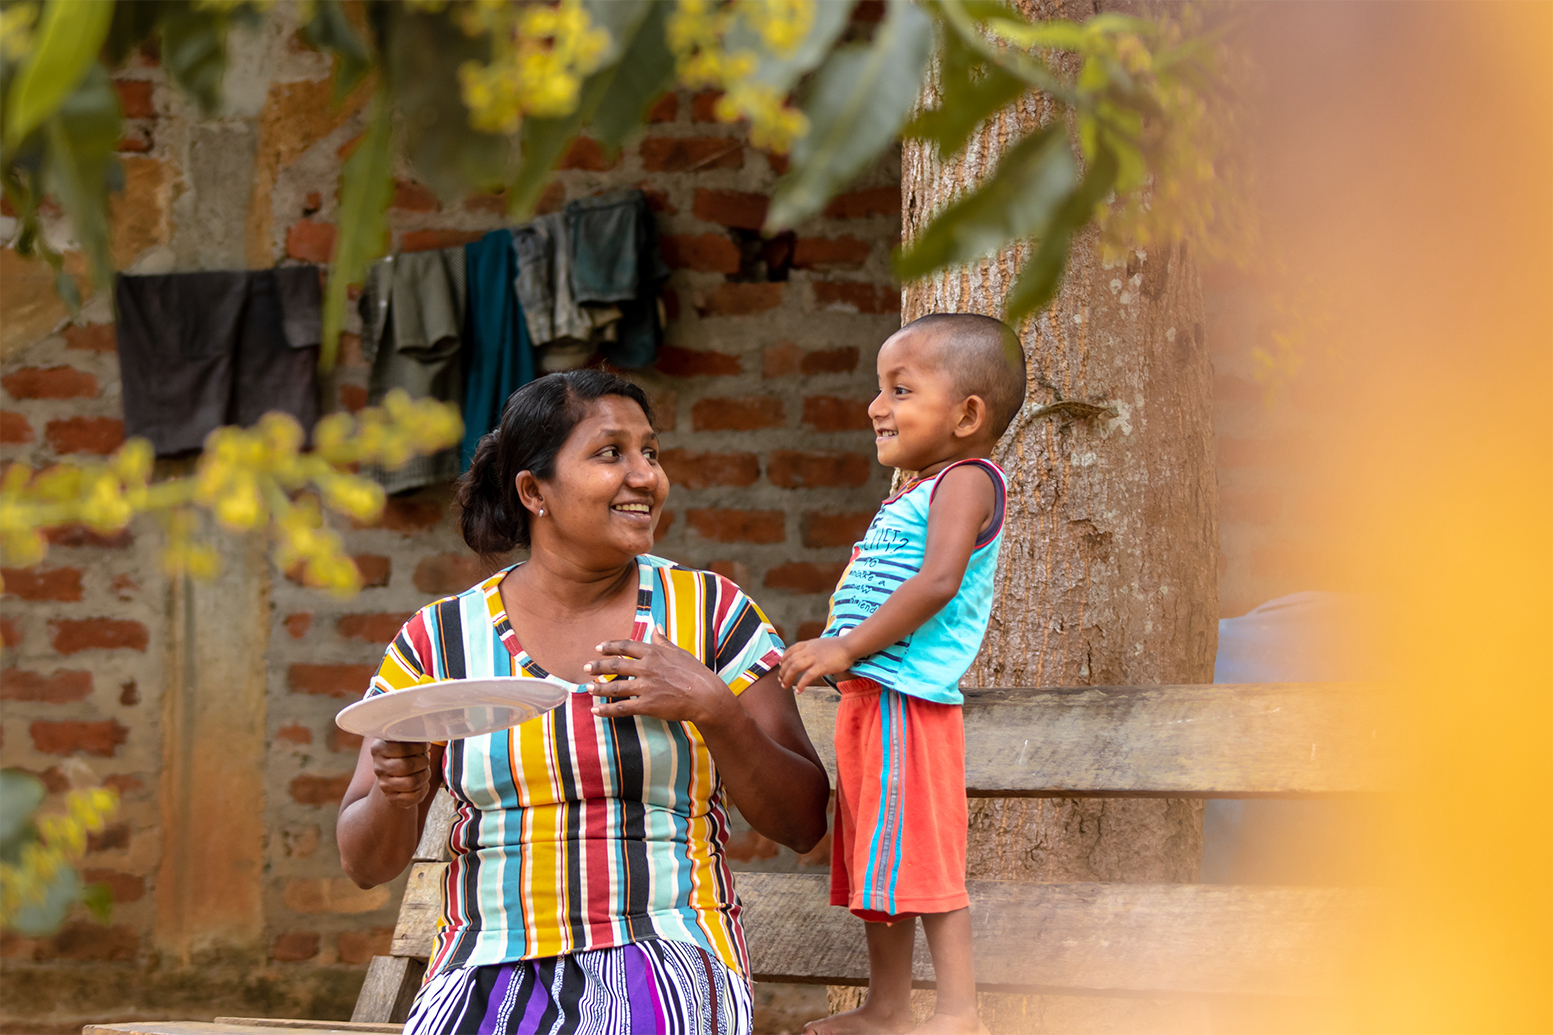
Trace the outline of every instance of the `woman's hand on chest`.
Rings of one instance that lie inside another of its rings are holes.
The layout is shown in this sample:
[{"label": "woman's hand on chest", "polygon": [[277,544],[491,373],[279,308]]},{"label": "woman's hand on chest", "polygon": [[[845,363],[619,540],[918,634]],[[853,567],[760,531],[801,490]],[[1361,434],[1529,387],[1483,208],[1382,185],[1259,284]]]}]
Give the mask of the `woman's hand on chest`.
[{"label": "woman's hand on chest", "polygon": [[[642,715],[669,721],[688,721],[704,729],[724,724],[743,711],[726,684],[694,655],[669,642],[661,626],[651,641],[612,640],[597,645],[597,657],[583,667],[591,680],[584,689],[600,698],[591,711],[602,718]],[[617,677],[601,682],[600,676]]]}]

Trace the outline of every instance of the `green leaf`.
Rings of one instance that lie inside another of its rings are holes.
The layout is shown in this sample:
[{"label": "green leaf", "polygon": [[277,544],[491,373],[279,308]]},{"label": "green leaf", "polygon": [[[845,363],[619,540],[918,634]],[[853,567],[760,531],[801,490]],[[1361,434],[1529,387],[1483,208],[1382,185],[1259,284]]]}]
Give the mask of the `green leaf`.
[{"label": "green leaf", "polygon": [[593,134],[610,154],[617,152],[631,133],[641,125],[649,108],[675,81],[675,59],[666,41],[666,22],[673,8],[667,4],[653,4],[639,29],[615,68],[608,88],[599,102],[591,123]]},{"label": "green leaf", "polygon": [[2,769],[0,773],[0,857],[14,860],[19,844],[37,839],[32,823],[32,815],[45,798],[46,788],[41,781],[29,774],[16,769]]},{"label": "green leaf", "polygon": [[195,99],[207,115],[217,112],[222,98],[221,88],[226,62],[226,40],[229,19],[219,10],[187,3],[171,5],[162,21],[161,63],[174,83]]},{"label": "green leaf", "polygon": [[939,61],[939,104],[935,109],[921,112],[902,132],[903,136],[928,140],[935,143],[941,156],[950,156],[961,149],[979,124],[1020,95],[1027,88],[1024,82],[1000,67],[986,63],[980,54],[970,49],[956,33],[946,31]]},{"label": "green leaf", "polygon": [[1117,176],[1117,160],[1112,152],[1102,147],[1079,186],[1065,199],[1053,218],[1051,228],[1024,269],[1005,302],[1006,322],[1015,326],[1026,316],[1048,305],[1060,288],[1071,248],[1072,238],[1093,220],[1096,207],[1109,193]]},{"label": "green leaf", "polygon": [[53,115],[95,64],[111,23],[113,0],[51,0],[44,7],[33,50],[8,92],[4,140],[7,150],[12,149]]},{"label": "green leaf", "polygon": [[110,250],[109,193],[120,185],[116,149],[121,133],[121,108],[107,71],[94,63],[79,86],[60,107],[46,125],[47,152],[44,179],[46,190],[55,196],[69,216],[75,236],[88,259],[94,285],[100,290],[110,289],[113,269]]},{"label": "green leaf", "polygon": [[992,18],[985,22],[988,28],[999,37],[1018,46],[1040,49],[1055,49],[1078,52],[1085,48],[1086,38],[1085,28],[1071,21],[1056,20],[1031,23],[1007,18]]},{"label": "green leaf", "polygon": [[82,884],[79,876],[74,869],[67,866],[60,868],[47,886],[42,901],[24,902],[11,917],[7,925],[8,929],[24,936],[33,937],[45,936],[58,930],[69,910],[81,898]]},{"label": "green leaf", "polygon": [[940,212],[896,261],[896,272],[903,280],[915,279],[946,265],[973,261],[994,252],[1015,239],[1046,236],[1055,214],[1078,183],[1078,167],[1068,143],[1064,124],[1055,122],[1024,138],[1004,155],[995,172],[975,189]]},{"label": "green leaf", "polygon": [[303,30],[303,36],[312,45],[324,51],[333,53],[337,60],[334,79],[333,100],[337,105],[359,85],[373,67],[372,55],[365,42],[355,30],[346,14],[341,0],[315,0],[313,16]]},{"label": "green leaf", "polygon": [[496,189],[510,177],[515,160],[512,138],[476,130],[470,125],[468,111],[463,103],[457,68],[466,61],[487,62],[491,53],[487,37],[469,38],[449,17],[412,11],[406,5],[394,4],[387,9],[386,76],[393,92],[404,135],[404,151],[417,177],[447,202],[471,191]]},{"label": "green leaf", "polygon": [[98,882],[83,887],[81,894],[81,901],[99,923],[107,923],[111,917],[114,899],[111,888],[106,883]]},{"label": "green leaf", "polygon": [[777,184],[765,228],[771,231],[786,229],[819,212],[830,198],[891,143],[916,102],[933,43],[933,20],[909,0],[890,0],[888,15],[877,30],[872,45],[843,47],[835,50],[816,74],[803,107],[812,128],[794,143],[791,171]]},{"label": "green leaf", "polygon": [[363,281],[369,263],[385,252],[387,233],[385,214],[394,191],[391,147],[393,122],[391,103],[385,91],[380,90],[372,102],[367,132],[342,169],[336,245],[325,294],[319,372],[327,374],[334,368],[338,338],[343,323],[348,285]]},{"label": "green leaf", "polygon": [[[617,61],[592,74],[582,85],[577,109],[570,116],[524,119],[519,135],[521,144],[521,164],[509,187],[508,215],[517,221],[529,218],[551,173],[570,143],[593,118],[608,94],[622,62]],[[623,55],[628,52],[652,5],[654,0],[587,0],[584,5],[595,25],[600,25],[610,32],[613,50]]]}]

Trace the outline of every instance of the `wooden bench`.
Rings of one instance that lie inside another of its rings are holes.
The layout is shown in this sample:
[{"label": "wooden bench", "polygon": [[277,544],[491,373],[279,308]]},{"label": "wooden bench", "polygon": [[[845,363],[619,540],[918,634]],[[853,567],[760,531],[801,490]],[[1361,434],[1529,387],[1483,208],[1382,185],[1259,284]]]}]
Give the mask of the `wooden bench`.
[{"label": "wooden bench", "polygon": [[[1385,790],[1383,713],[1378,695],[1351,684],[1250,684],[1106,688],[969,690],[965,708],[967,792],[982,797],[1296,797],[1369,795]],[[979,985],[991,992],[1148,995],[1319,996],[1332,992],[1343,972],[1344,931],[1376,909],[1373,894],[1359,889],[1182,884],[1028,883],[974,880],[970,886]],[[820,875],[741,873],[737,879],[755,980],[843,985],[867,983],[867,961],[860,928],[846,911],[828,905],[828,880]],[[453,811],[450,798],[440,792],[415,856],[389,955],[373,958],[350,1025],[226,1018],[197,1030],[251,1033],[243,1025],[391,1031],[405,1019],[432,946]],[[833,774],[832,738],[837,695],[812,691],[798,699],[807,730]],[[196,1035],[194,1027],[88,1026],[87,1035]],[[917,940],[916,984],[931,988],[931,967],[923,939]]]}]

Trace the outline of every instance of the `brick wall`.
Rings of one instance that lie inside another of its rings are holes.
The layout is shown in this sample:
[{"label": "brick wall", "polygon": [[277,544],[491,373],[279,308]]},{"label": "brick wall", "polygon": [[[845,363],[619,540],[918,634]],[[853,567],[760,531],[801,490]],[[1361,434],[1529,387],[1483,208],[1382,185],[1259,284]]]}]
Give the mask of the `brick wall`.
[{"label": "brick wall", "polygon": [[[670,265],[667,343],[655,368],[633,374],[655,398],[672,489],[658,550],[670,558],[721,571],[750,591],[787,637],[816,632],[837,570],[889,482],[874,460],[864,410],[871,395],[873,350],[898,324],[898,294],[887,267],[899,230],[898,161],[887,160],[798,232],[763,241],[758,231],[781,163],[711,118],[711,97],[680,94],[657,105],[645,136],[611,162],[588,140],[576,144],[544,196],[545,211],[601,190],[640,185],[650,195]],[[110,934],[78,919],[53,939],[5,938],[0,961],[10,982],[42,969],[64,992],[28,1011],[30,1030],[77,1025],[88,1015],[135,1013],[123,997],[102,1003],[85,989],[138,972],[139,1013],[196,1016],[236,1010],[231,998],[204,1004],[170,987],[165,904],[178,893],[157,880],[172,815],[158,785],[176,741],[163,733],[164,690],[170,683],[169,582],[159,567],[155,521],[106,540],[78,530],[56,534],[49,558],[35,569],[5,572],[1,690],[4,764],[29,768],[63,791],[76,759],[125,793],[117,824],[93,843],[87,870],[115,890]],[[342,876],[333,839],[334,815],[360,743],[333,727],[333,713],[360,694],[385,645],[408,614],[435,597],[464,589],[484,573],[459,539],[447,485],[395,498],[375,526],[342,528],[367,587],[343,602],[269,573],[270,628],[233,634],[267,637],[262,872],[241,879],[262,881],[263,941],[221,959],[248,975],[220,977],[211,956],[199,978],[258,1012],[346,1016],[366,960],[386,950],[400,885],[363,892]],[[123,144],[128,189],[116,208],[115,260],[121,270],[151,272],[327,261],[333,243],[338,167],[362,129],[362,96],[330,109],[325,64],[280,28],[234,40],[233,109],[217,119],[200,119],[167,83],[154,58],[138,57],[119,79],[131,126]],[[41,275],[5,249],[4,363],[0,363],[0,441],[5,459],[39,466],[111,452],[122,440],[120,386],[109,305],[91,298],[79,322],[69,322]],[[506,222],[502,198],[478,195],[443,205],[427,188],[403,177],[389,214],[395,248],[411,250],[460,244]],[[802,861],[739,824],[729,849],[741,865],[762,868],[825,865],[824,848]],[[365,404],[367,372],[356,333],[347,333],[329,403],[351,411]],[[254,803],[254,772],[230,773],[233,808]]]}]

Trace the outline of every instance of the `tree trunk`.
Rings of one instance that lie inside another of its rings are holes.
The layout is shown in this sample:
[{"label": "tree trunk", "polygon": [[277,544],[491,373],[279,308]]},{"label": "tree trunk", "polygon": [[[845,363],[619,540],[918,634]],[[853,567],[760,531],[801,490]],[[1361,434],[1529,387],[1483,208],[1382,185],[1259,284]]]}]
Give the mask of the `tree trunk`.
[{"label": "tree trunk", "polygon": [[[1027,407],[994,454],[1009,476],[1008,514],[991,623],[980,655],[964,681],[967,686],[1066,686],[1212,682],[1217,631],[1217,501],[1211,407],[1211,380],[1198,271],[1185,246],[1133,252],[1121,264],[1104,263],[1092,232],[1076,241],[1064,285],[1054,305],[1019,328],[1028,366]],[[971,879],[1164,882],[1197,880],[1202,840],[1201,802],[1169,799],[971,799],[969,861]],[[1044,97],[1029,93],[982,126],[962,153],[942,162],[931,147],[907,141],[903,150],[903,233],[908,241],[936,213],[994,169],[1005,148],[1056,114]],[[982,1015],[992,1032],[1179,1030],[1197,1027],[1202,1018],[1193,1004],[984,995]],[[990,259],[905,286],[903,322],[931,312],[970,312],[1002,317],[1005,298],[1031,249],[1018,245]],[[1028,419],[1030,409],[1062,398],[1097,402],[1117,411],[1109,420]],[[1084,19],[1091,5],[1018,2],[1027,15]]]}]

